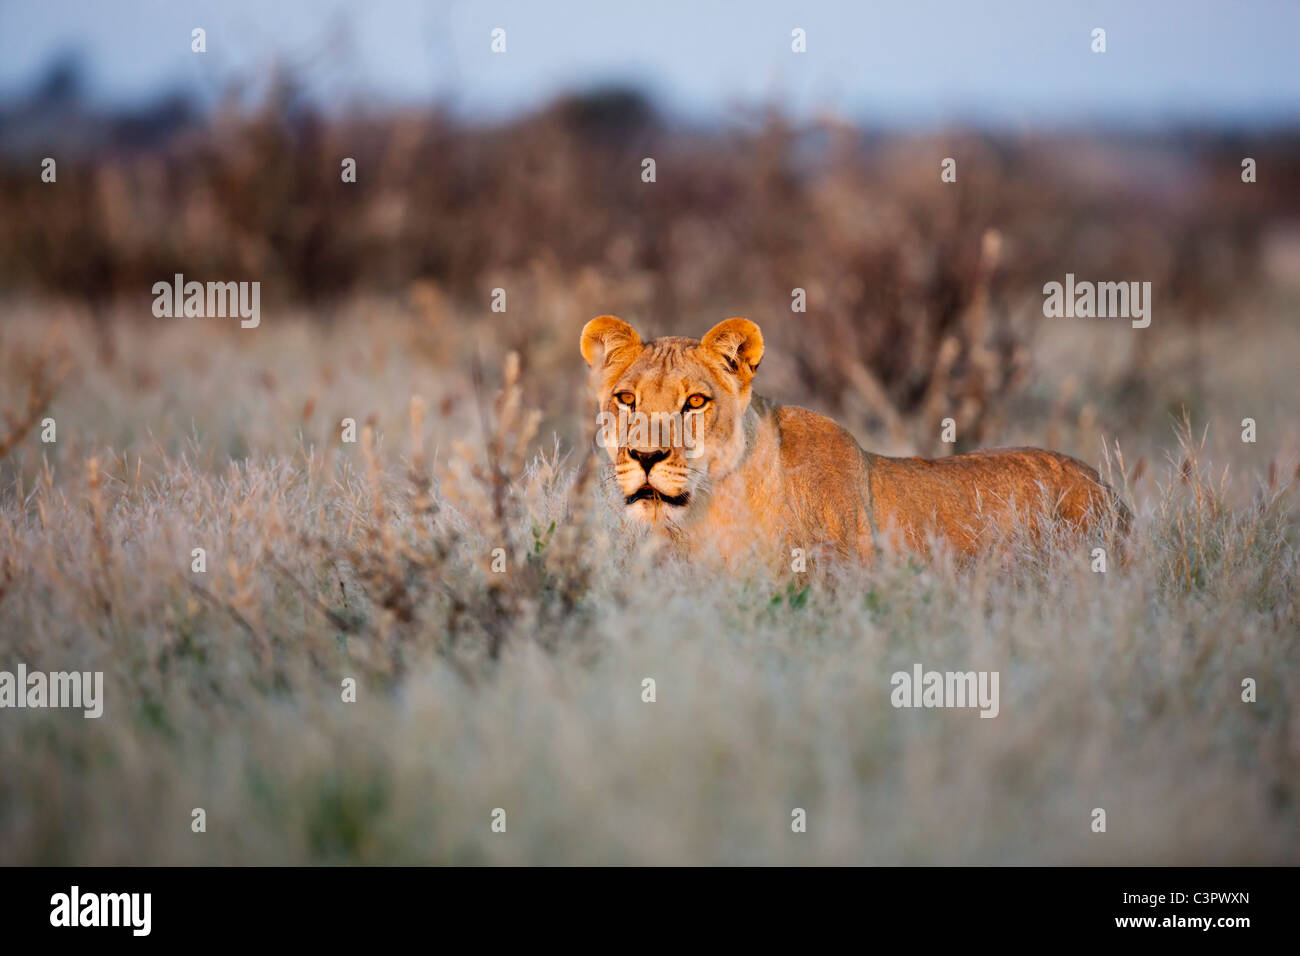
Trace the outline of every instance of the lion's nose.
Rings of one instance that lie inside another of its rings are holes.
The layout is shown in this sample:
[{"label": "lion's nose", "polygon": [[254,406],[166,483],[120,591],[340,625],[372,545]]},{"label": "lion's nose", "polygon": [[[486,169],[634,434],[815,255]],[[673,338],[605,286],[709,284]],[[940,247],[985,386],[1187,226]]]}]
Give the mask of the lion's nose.
[{"label": "lion's nose", "polygon": [[651,470],[655,464],[666,459],[670,453],[665,450],[641,451],[632,449],[628,449],[629,456],[640,463],[648,477]]}]

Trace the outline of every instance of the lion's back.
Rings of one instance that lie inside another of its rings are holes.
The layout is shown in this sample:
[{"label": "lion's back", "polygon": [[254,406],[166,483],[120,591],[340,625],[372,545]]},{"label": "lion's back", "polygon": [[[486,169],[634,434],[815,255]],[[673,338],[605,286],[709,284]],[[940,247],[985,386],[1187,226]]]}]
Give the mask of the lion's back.
[{"label": "lion's back", "polygon": [[973,546],[988,530],[981,525],[1017,514],[1032,516],[1046,512],[1078,529],[1086,528],[1110,508],[1118,509],[1122,524],[1127,522],[1128,510],[1092,466],[1065,454],[1037,448],[1018,447],[983,450],[935,459],[907,458],[876,458],[872,465],[873,485],[881,518],[907,528],[915,538],[924,532],[935,532],[964,546]]}]

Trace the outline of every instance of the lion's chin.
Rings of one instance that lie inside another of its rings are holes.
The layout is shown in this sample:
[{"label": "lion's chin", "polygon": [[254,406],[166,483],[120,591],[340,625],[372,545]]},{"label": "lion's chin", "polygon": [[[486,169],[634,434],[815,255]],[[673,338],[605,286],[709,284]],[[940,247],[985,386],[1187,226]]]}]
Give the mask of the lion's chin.
[{"label": "lion's chin", "polygon": [[690,497],[689,491],[683,491],[678,494],[672,494],[654,487],[648,483],[640,486],[637,490],[626,496],[625,505],[631,505],[638,502],[647,501],[656,503],[661,502],[670,506],[683,507],[689,503]]},{"label": "lion's chin", "polygon": [[664,497],[658,498],[636,498],[626,505],[625,512],[628,518],[641,523],[655,525],[675,522],[683,513],[689,496],[684,494],[671,499]]}]

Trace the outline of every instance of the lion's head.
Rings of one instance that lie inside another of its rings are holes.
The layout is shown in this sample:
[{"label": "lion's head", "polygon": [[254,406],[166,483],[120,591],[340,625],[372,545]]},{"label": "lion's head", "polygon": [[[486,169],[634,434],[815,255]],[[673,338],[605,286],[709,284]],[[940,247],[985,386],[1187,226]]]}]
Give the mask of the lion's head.
[{"label": "lion's head", "polygon": [[750,385],[764,352],[759,327],[745,318],[730,318],[718,324],[700,340],[668,336],[643,343],[634,328],[614,316],[601,316],[587,323],[581,334],[581,353],[591,369],[601,443],[613,462],[615,479],[629,518],[651,524],[676,525],[708,494],[709,486],[739,465],[745,451],[744,414],[751,400]]}]

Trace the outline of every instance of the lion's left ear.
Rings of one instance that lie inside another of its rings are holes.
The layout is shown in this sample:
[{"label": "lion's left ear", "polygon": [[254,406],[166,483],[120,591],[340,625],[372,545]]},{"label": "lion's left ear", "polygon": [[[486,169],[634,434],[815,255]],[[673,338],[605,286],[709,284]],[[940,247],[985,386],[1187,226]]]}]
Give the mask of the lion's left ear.
[{"label": "lion's left ear", "polygon": [[709,331],[700,342],[703,347],[717,352],[746,384],[752,378],[762,359],[764,348],[761,331],[755,323],[747,319],[738,317],[724,320]]},{"label": "lion's left ear", "polygon": [[599,361],[606,366],[611,360],[630,361],[641,350],[641,339],[634,329],[624,321],[614,316],[604,315],[593,319],[585,325],[580,338],[580,348],[583,358],[590,367]]}]

